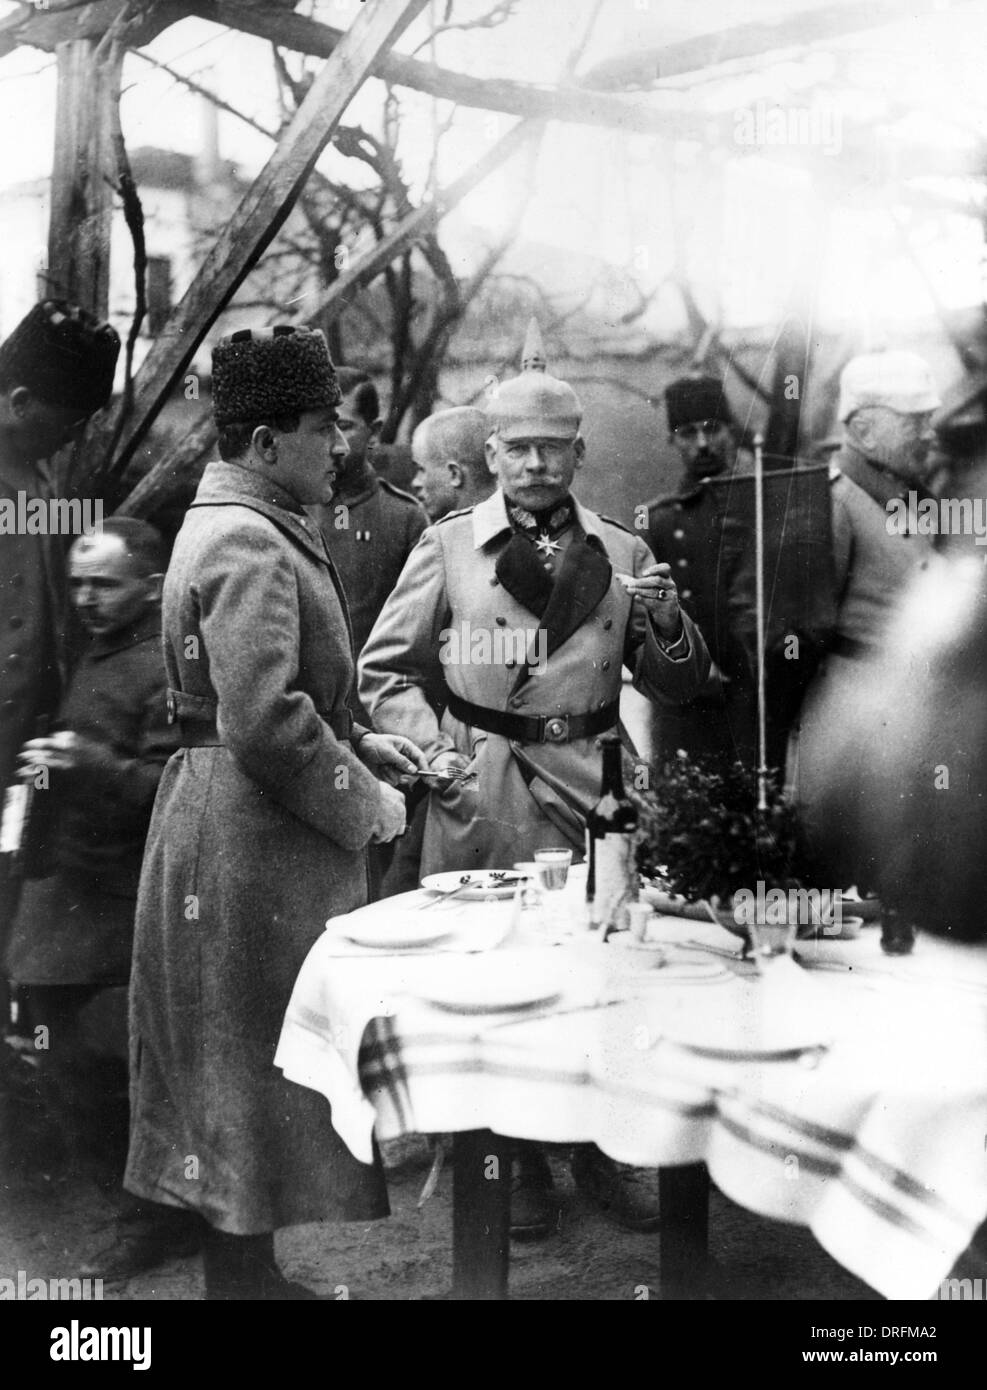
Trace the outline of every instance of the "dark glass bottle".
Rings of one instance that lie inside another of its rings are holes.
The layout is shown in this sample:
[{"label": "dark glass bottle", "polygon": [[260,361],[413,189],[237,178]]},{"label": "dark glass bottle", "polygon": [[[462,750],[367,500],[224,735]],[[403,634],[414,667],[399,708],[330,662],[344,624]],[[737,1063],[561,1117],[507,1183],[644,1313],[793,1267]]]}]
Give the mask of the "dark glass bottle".
[{"label": "dark glass bottle", "polygon": [[587,900],[591,925],[601,928],[604,933],[627,926],[627,903],[637,898],[637,877],[634,855],[635,836],[638,828],[638,813],[633,803],[625,794],[621,761],[621,741],[618,733],[607,733],[599,739],[603,752],[601,796],[587,816]]}]

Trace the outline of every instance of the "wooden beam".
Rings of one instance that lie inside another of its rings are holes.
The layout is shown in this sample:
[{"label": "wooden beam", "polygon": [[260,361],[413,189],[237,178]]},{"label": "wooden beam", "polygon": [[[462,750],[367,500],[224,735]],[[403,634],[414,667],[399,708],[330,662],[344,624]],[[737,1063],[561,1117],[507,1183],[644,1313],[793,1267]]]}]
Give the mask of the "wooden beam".
[{"label": "wooden beam", "polygon": [[[587,92],[579,87],[541,87],[505,79],[486,79],[446,69],[395,52],[383,53],[374,68],[374,75],[392,84],[404,86],[471,108],[497,111],[520,117],[552,119],[686,139],[707,140],[711,119],[692,110],[668,111],[607,94]],[[202,16],[299,52],[329,57],[342,39],[344,32],[296,13],[278,12],[239,0],[200,0],[196,11]]]},{"label": "wooden beam", "polygon": [[[47,5],[25,6],[0,22],[0,59],[19,46],[36,47],[53,53],[61,43],[102,38],[125,7],[125,0],[97,0],[93,3],[80,5],[71,0],[50,0]],[[159,0],[159,3],[150,4],[128,32],[128,42],[135,47],[148,43],[170,25],[196,12],[196,6],[183,0]]]},{"label": "wooden beam", "polygon": [[[300,191],[348,105],[378,57],[427,4],[428,0],[380,0],[362,8],[334,54],[321,70],[269,160],[221,232],[189,288],[152,347],[135,380],[132,415],[124,425],[117,444],[114,468],[126,463],[147,431],[154,417],[187,366],[208,331],[286,220]],[[116,426],[116,412],[94,424],[85,452],[95,473],[110,465],[106,454]]]},{"label": "wooden beam", "polygon": [[948,10],[950,0],[862,0],[858,3],[835,5],[796,11],[791,10],[775,18],[745,23],[676,42],[615,57],[595,66],[580,78],[580,83],[592,88],[613,91],[652,87],[656,82],[708,69],[738,59],[761,57],[772,52],[838,39],[849,34]]},{"label": "wooden beam", "polygon": [[48,248],[47,293],[69,299],[105,320],[109,298],[110,242],[116,165],[112,145],[113,116],[119,99],[122,55],[118,50],[96,59],[94,39],[64,42],[57,50],[58,80]]},{"label": "wooden beam", "polygon": [[[542,122],[520,122],[463,176],[451,184],[427,204],[414,210],[386,238],[357,258],[306,313],[304,322],[319,326],[343,313],[354,293],[374,280],[392,260],[423,235],[478,184],[515,153],[542,128]],[[118,509],[119,514],[147,517],[152,514],[182,477],[211,445],[215,434],[210,408],[206,405],[181,437],[149,470]]]}]

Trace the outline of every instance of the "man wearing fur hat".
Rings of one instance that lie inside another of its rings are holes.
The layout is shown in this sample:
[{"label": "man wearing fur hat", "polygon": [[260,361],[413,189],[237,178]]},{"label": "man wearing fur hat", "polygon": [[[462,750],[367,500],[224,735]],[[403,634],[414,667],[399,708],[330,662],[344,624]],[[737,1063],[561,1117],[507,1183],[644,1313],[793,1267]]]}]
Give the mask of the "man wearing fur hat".
[{"label": "man wearing fur hat", "polygon": [[[361,659],[361,696],[379,727],[414,738],[435,770],[469,769],[471,780],[440,783],[431,793],[423,850],[422,872],[508,866],[539,848],[568,843],[580,858],[584,847],[584,817],[600,794],[601,756],[596,737],[617,724],[622,665],[629,666],[637,689],[656,699],[686,700],[708,678],[709,656],[696,626],[680,611],[675,582],[638,536],[582,507],[569,491],[584,454],[580,404],[572,387],[548,373],[537,325],[531,324],[519,376],[496,387],[488,404],[487,463],[499,487],[470,510],[451,513],[425,532],[375,626]],[[548,1170],[538,1151],[523,1147],[511,1229],[530,1238],[547,1234],[554,1222]],[[623,1183],[615,1166],[594,1150],[595,1158],[580,1157],[580,1176],[619,1221],[641,1230],[654,1227],[655,1205]],[[427,696],[445,685],[445,708],[440,718]]]},{"label": "man wearing fur hat", "polygon": [[[115,330],[68,302],[52,300],[36,305],[0,347],[0,498],[17,503],[19,497],[49,499],[51,486],[42,462],[57,452],[110,397],[120,342]],[[39,534],[4,534],[0,543],[0,793],[12,779],[19,750],[56,711],[62,691],[62,644],[66,594],[63,540]],[[0,858],[0,954],[9,930],[16,891],[5,879],[7,869]]]},{"label": "man wearing fur hat", "polygon": [[723,768],[738,759],[753,767],[756,756],[755,616],[750,601],[753,592],[752,547],[743,550],[727,542],[721,517],[722,508],[706,480],[731,474],[738,459],[738,432],[721,380],[701,375],[675,380],[664,391],[670,439],[684,467],[680,491],[648,502],[648,545],[671,564],[683,606],[697,622],[708,644],[714,667],[707,685],[694,698],[674,708],[660,707],[654,717],[658,757],[670,757],[681,747],[694,758]]},{"label": "man wearing fur hat", "polygon": [[368,1219],[388,1212],[380,1165],[360,1165],[337,1138],[325,1099],[286,1080],[273,1064],[280,1028],[297,972],[329,915],[353,910],[366,902],[366,845],[389,840],[404,829],[404,801],[391,783],[425,766],[423,757],[407,738],[375,734],[353,724],[347,705],[354,677],[351,638],[343,593],[318,528],[304,507],[331,500],[336,467],[347,447],[336,425],[339,392],[324,337],[310,330],[280,327],[259,332],[239,331],[218,344],[213,354],[213,403],[222,461],[208,465],[175,546],[164,589],[163,623],[169,706],[184,745],[165,768],[150,827],[139,893],[131,991],[132,1131],[125,1184],[136,1196],[195,1211],[207,1222],[204,1256],[208,1300],[311,1298],[309,1291],[284,1279],[274,1262],[273,1231],[284,1225],[330,1219]]}]

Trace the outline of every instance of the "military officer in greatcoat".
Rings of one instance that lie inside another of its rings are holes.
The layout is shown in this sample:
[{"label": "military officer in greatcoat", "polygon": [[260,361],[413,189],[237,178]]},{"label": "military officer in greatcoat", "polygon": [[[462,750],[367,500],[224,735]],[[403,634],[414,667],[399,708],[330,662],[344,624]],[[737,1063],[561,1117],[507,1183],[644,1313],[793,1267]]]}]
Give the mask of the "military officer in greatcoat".
[{"label": "military officer in greatcoat", "polygon": [[[485,502],[449,515],[425,532],[375,626],[360,661],[360,692],[379,729],[407,735],[423,750],[434,770],[458,767],[476,774],[468,781],[447,782],[431,792],[422,871],[509,866],[540,848],[567,842],[582,857],[585,814],[599,796],[602,764],[596,736],[617,724],[622,665],[629,666],[637,689],[656,700],[693,698],[709,677],[709,656],[697,626],[680,610],[675,582],[639,536],[583,507],[569,491],[584,454],[580,403],[571,387],[549,374],[536,324],[526,340],[521,375],[496,387],[488,404],[487,461],[499,487]],[[596,1150],[581,1150],[574,1168],[582,1185],[625,1225],[650,1230],[657,1219],[654,1204]],[[512,1202],[512,1230],[530,1237],[547,1234],[554,1221],[547,1166],[537,1150],[524,1146]],[[445,711],[439,716],[427,692],[445,684]]]},{"label": "military officer in greatcoat", "polygon": [[308,1291],[283,1278],[274,1260],[273,1231],[281,1226],[324,1219],[368,1219],[388,1211],[380,1167],[358,1164],[335,1134],[325,1099],[284,1079],[273,1064],[282,1019],[301,964],[330,914],[349,912],[366,902],[366,847],[404,831],[404,803],[391,783],[426,766],[413,744],[355,725],[347,703],[354,685],[351,639],[342,590],[318,528],[304,506],[331,499],[336,467],[347,447],[335,424],[340,392],[322,333],[285,326],[258,332],[240,330],[213,349],[213,399],[222,461],[208,464],[177,541],[164,586],[163,629],[169,705],[183,744],[164,770],[149,831],[139,890],[131,987],[131,1131],[126,1186],[138,1197],[198,1213],[205,1221],[206,1295],[211,1300],[300,1298]]},{"label": "military officer in greatcoat", "polygon": [[756,621],[753,605],[753,547],[735,543],[743,538],[724,533],[722,505],[708,479],[729,476],[738,465],[738,431],[721,381],[706,376],[677,379],[666,388],[665,403],[671,440],[684,466],[681,490],[648,503],[647,541],[653,552],[671,565],[683,607],[701,627],[714,664],[707,685],[692,698],[673,708],[662,707],[655,712],[657,756],[670,757],[681,747],[693,758],[721,768],[738,759],[753,767],[756,757]]}]

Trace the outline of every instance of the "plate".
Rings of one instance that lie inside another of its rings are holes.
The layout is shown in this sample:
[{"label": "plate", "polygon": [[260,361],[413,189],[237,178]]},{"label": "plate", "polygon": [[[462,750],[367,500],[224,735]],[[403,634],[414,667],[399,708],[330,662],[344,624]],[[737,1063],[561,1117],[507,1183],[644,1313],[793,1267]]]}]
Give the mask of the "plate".
[{"label": "plate", "polygon": [[[469,872],[470,883],[456,895],[455,902],[473,900],[504,899],[513,897],[516,885],[514,881],[504,884],[501,879],[504,875],[513,880],[517,877],[513,869],[499,870],[484,869]],[[466,870],[435,873],[427,876],[421,882],[422,887],[432,893],[450,893],[458,886]],[[494,878],[493,874],[499,874],[501,878]]]},{"label": "plate", "polygon": [[342,927],[340,935],[360,946],[388,950],[423,948],[433,945],[450,934],[449,925],[423,919],[419,923],[407,917]]},{"label": "plate", "polygon": [[430,981],[416,990],[420,998],[442,1010],[469,1015],[507,1012],[547,1005],[559,999],[563,990],[558,972],[519,969],[517,960],[497,961],[488,956],[482,963],[462,962],[463,968],[443,970],[441,979]]},{"label": "plate", "polygon": [[737,1030],[726,1030],[722,1040],[707,1035],[703,1037],[697,1027],[690,1027],[688,1020],[684,1018],[670,1023],[663,1021],[660,1029],[662,1040],[696,1055],[723,1060],[783,1060],[827,1048],[832,1040],[820,1027],[793,1025],[773,1028],[769,1026]]}]

